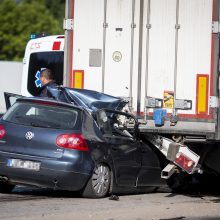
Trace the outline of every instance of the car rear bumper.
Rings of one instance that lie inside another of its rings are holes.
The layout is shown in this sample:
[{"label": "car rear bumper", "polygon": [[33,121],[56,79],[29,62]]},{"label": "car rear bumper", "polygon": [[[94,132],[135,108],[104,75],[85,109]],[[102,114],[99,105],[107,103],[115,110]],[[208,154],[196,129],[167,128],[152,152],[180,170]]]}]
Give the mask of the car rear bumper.
[{"label": "car rear bumper", "polygon": [[87,163],[87,166],[80,162],[73,162],[70,160],[65,159],[67,158],[53,159],[32,157],[31,160],[33,161],[37,161],[41,163],[40,170],[36,171],[20,168],[13,168],[8,166],[7,163],[8,159],[13,158],[24,160],[30,160],[30,157],[24,155],[20,156],[16,154],[9,154],[0,152],[0,177],[7,177],[9,182],[16,185],[27,185],[40,187],[57,189],[64,190],[78,191],[82,189],[87,182],[93,169],[92,164]]}]

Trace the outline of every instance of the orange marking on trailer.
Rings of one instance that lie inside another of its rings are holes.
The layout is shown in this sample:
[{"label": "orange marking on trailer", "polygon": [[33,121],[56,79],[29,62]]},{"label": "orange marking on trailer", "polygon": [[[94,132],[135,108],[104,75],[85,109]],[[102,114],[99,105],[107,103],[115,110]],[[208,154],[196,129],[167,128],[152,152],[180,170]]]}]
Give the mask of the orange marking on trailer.
[{"label": "orange marking on trailer", "polygon": [[209,81],[209,75],[205,74],[197,74],[197,81],[196,98],[196,113],[199,114],[208,114],[208,99]]},{"label": "orange marking on trailer", "polygon": [[82,89],[84,88],[84,71],[82,70],[73,70],[72,77],[72,86],[73,88]]}]

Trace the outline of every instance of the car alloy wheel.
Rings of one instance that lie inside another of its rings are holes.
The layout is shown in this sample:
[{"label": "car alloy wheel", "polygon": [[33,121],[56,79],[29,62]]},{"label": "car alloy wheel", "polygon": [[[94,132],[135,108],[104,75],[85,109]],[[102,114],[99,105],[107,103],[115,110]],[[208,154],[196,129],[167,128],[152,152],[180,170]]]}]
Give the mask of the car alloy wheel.
[{"label": "car alloy wheel", "polygon": [[103,165],[99,165],[94,171],[93,175],[92,176],[92,185],[94,190],[97,195],[100,194],[106,194],[109,187],[110,173],[108,167],[107,167]]},{"label": "car alloy wheel", "polygon": [[111,179],[111,174],[110,170],[107,165],[102,164],[100,164],[96,166],[90,179],[83,193],[84,198],[85,197],[96,198],[101,198],[105,196],[106,196],[109,191]]}]

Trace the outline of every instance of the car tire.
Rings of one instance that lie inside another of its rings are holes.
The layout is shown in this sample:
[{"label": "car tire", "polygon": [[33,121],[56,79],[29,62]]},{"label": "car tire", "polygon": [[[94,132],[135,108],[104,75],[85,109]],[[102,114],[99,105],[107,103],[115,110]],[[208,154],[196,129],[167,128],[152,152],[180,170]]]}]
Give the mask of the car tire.
[{"label": "car tire", "polygon": [[183,173],[178,173],[174,174],[168,179],[167,180],[167,184],[172,191],[172,192],[181,193],[189,191],[191,186],[192,180],[192,176],[186,173],[181,172]]},{"label": "car tire", "polygon": [[103,164],[100,164],[95,167],[95,168],[90,179],[89,180],[82,194],[83,197],[92,198],[102,198],[106,196],[109,193],[111,181],[111,172],[108,166],[107,166]]},{"label": "car tire", "polygon": [[144,193],[153,193],[157,192],[157,191],[159,187],[149,186],[150,187],[146,187],[144,190]]},{"label": "car tire", "polygon": [[11,193],[15,186],[16,185],[12,185],[5,182],[0,182],[0,193]]},{"label": "car tire", "polygon": [[153,193],[157,191],[159,187],[149,186],[145,187],[138,187],[137,189],[137,193],[144,193],[142,194],[149,193]]}]

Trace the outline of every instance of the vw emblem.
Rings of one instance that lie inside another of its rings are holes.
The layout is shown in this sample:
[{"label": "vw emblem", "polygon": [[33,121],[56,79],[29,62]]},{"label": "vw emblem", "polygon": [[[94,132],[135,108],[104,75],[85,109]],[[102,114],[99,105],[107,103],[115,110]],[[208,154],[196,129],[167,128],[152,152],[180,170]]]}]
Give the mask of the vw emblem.
[{"label": "vw emblem", "polygon": [[25,137],[27,140],[31,140],[34,136],[34,133],[30,131],[28,131],[25,135]]}]

